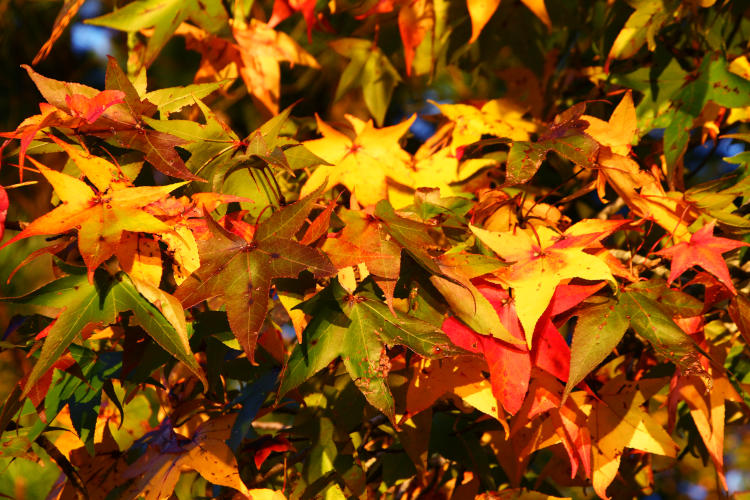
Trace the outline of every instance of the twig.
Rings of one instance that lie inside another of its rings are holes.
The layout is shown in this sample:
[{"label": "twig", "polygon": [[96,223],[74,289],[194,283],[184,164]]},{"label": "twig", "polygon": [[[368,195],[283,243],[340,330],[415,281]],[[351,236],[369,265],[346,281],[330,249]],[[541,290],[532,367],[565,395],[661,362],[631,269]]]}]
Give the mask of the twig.
[{"label": "twig", "polygon": [[82,480],[77,471],[63,454],[49,440],[46,436],[40,435],[36,440],[37,444],[39,444],[57,464],[65,474],[72,485],[76,492],[76,498],[84,500],[88,500],[88,495]]}]

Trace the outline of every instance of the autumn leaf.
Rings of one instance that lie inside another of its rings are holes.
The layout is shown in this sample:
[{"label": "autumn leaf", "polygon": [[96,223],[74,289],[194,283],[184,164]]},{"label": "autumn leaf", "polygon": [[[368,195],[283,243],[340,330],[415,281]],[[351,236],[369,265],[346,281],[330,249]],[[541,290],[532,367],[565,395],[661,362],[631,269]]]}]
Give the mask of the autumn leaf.
[{"label": "autumn leaf", "polygon": [[713,236],[716,221],[714,220],[705,225],[692,234],[688,242],[682,242],[656,252],[659,255],[665,256],[673,260],[668,280],[670,284],[690,267],[699,266],[712,274],[734,294],[738,293],[734,286],[725,261],[721,254],[750,244],[744,242]]},{"label": "autumn leaf", "polygon": [[[482,354],[488,363],[493,393],[505,410],[512,415],[520,409],[526,395],[531,375],[532,366],[537,366],[565,381],[568,377],[570,355],[566,342],[551,322],[549,312],[540,321],[535,333],[535,344],[531,351],[524,345],[513,345],[487,335],[480,335],[453,318],[446,319],[442,327],[454,344],[468,351]],[[505,328],[518,340],[523,341],[524,337],[515,309],[508,293],[500,287],[483,284],[476,287],[492,305]]]},{"label": "autumn leaf", "polygon": [[712,375],[712,387],[708,391],[704,381],[697,377],[681,376],[674,382],[670,398],[670,410],[673,420],[678,400],[683,400],[687,403],[691,416],[711,459],[715,466],[718,478],[724,491],[728,490],[724,467],[724,453],[725,401],[731,401],[738,402],[742,400],[725,374],[716,374],[717,368],[711,367]]},{"label": "autumn leaf", "polygon": [[399,73],[393,66],[389,59],[377,45],[366,39],[350,38],[340,38],[329,43],[330,47],[339,54],[349,59],[349,63],[342,73],[333,99],[337,101],[350,91],[354,89],[361,88],[363,98],[368,109],[378,125],[382,125],[395,88],[401,80]]},{"label": "autumn leaf", "polygon": [[53,45],[62,34],[72,19],[73,19],[84,2],[84,0],[66,0],[63,4],[56,18],[49,38],[41,47],[33,59],[32,64],[35,65],[46,58],[51,50]]},{"label": "autumn leaf", "polygon": [[384,293],[388,304],[392,305],[394,289],[401,270],[401,246],[389,239],[388,234],[382,223],[363,212],[343,209],[337,214],[346,224],[341,232],[326,239],[321,249],[326,253],[335,267],[339,270],[362,264],[366,272],[370,274]]},{"label": "autumn leaf", "polygon": [[335,270],[326,256],[316,249],[302,245],[292,239],[312,209],[320,189],[307,197],[277,211],[257,226],[252,239],[247,239],[229,231],[215,222],[210,214],[205,215],[212,237],[199,242],[201,267],[186,279],[173,294],[188,308],[213,297],[223,297],[231,329],[249,359],[253,361],[258,334],[266,316],[272,279],[276,278],[295,277],[303,270],[309,270],[320,277],[332,274]]},{"label": "autumn leaf", "polygon": [[86,20],[87,24],[97,25],[133,33],[149,28],[153,28],[143,55],[142,64],[148,68],[154,61],[161,50],[183,21],[189,19],[200,27],[210,32],[217,32],[228,23],[228,16],[221,2],[193,0],[184,1],[180,0],[139,0],[130,3],[111,13],[95,18]]},{"label": "autumn leaf", "polygon": [[429,323],[406,315],[397,311],[395,315],[383,303],[367,293],[350,295],[337,283],[325,292],[321,292],[308,303],[308,307],[316,307],[316,314],[303,333],[304,343],[296,346],[285,367],[278,397],[283,396],[326,366],[337,357],[341,357],[348,373],[368,401],[392,420],[395,418],[395,404],[387,380],[390,364],[386,347],[404,345],[425,358],[438,358],[449,356],[457,352],[443,332]]},{"label": "autumn leaf", "polygon": [[[78,128],[86,124],[94,124],[110,107],[124,102],[124,94],[116,90],[107,90],[100,92],[90,88],[92,92],[84,94],[79,93],[65,94],[62,102],[66,107],[62,109],[46,103],[40,103],[40,114],[28,118],[19,125],[14,132],[0,133],[0,137],[15,138],[20,139],[19,160],[19,166],[23,167],[27,150],[40,131],[52,127]],[[39,77],[27,66],[30,75]],[[23,168],[22,167],[19,174],[21,181],[23,180]],[[79,90],[75,87],[71,87],[72,91]]]},{"label": "autumn leaf", "polygon": [[563,394],[563,398],[608,356],[618,344],[629,326],[629,322],[622,308],[616,307],[615,301],[607,300],[602,303],[593,305],[584,309],[579,312],[571,344],[571,353],[570,374]]},{"label": "autumn leaf", "polygon": [[514,140],[508,155],[505,184],[510,185],[519,184],[529,181],[538,170],[549,152],[553,151],[577,165],[589,168],[594,168],[599,146],[595,140],[583,131],[587,123],[581,118],[586,105],[579,104],[557,115],[550,128],[535,141],[521,140]]},{"label": "autumn leaf", "polygon": [[523,118],[529,110],[516,101],[505,98],[500,98],[488,101],[479,108],[469,104],[444,104],[434,103],[443,115],[449,119],[454,124],[451,136],[451,153],[455,155],[457,148],[477,142],[485,135],[490,135],[500,138],[506,138],[516,141],[528,141],[532,133],[538,131],[538,126],[531,120]]},{"label": "autumn leaf", "polygon": [[301,196],[305,196],[321,186],[325,191],[339,184],[343,184],[355,195],[359,203],[368,206],[387,198],[388,179],[408,186],[412,184],[411,157],[398,143],[415,119],[416,115],[394,126],[379,128],[374,127],[372,121],[364,122],[353,116],[346,115],[353,129],[353,133],[340,132],[316,117],[318,129],[324,137],[304,142],[304,146],[331,165],[322,165],[316,168],[302,188]]},{"label": "autumn leaf", "polygon": [[5,229],[5,223],[9,206],[9,200],[6,189],[0,185],[0,242],[3,238]]},{"label": "autumn leaf", "polygon": [[603,498],[609,498],[605,491],[614,479],[619,467],[625,447],[651,453],[671,457],[676,457],[677,446],[666,431],[643,407],[646,400],[638,388],[616,387],[616,384],[611,383],[600,391],[601,399],[593,402],[589,416],[593,443],[592,448],[592,483],[597,494]]},{"label": "autumn leaf", "polygon": [[278,64],[282,61],[289,62],[292,66],[298,64],[314,68],[320,67],[315,58],[303,49],[293,39],[283,32],[274,30],[270,26],[255,19],[251,19],[249,24],[237,23],[233,26],[233,32],[239,52],[241,63],[239,71],[250,93],[272,114],[277,114],[279,107],[280,85],[280,68]]},{"label": "autumn leaf", "polygon": [[163,186],[133,186],[114,165],[103,159],[78,150],[55,137],[55,143],[65,150],[91,182],[93,188],[83,181],[50,169],[31,158],[41,173],[52,185],[62,202],[58,207],[35,220],[2,246],[2,248],[22,239],[38,235],[61,234],[73,229],[78,230],[78,247],[92,277],[96,268],[116,252],[124,231],[160,233],[171,231],[171,227],[144,210],[146,206],[166,196],[185,183],[180,183]]},{"label": "autumn leaf", "polygon": [[593,232],[586,234],[577,234],[579,222],[560,234],[546,227],[537,228],[534,232],[518,229],[513,232],[493,232],[470,225],[472,233],[504,260],[513,264],[497,273],[512,289],[517,312],[525,333],[526,343],[531,348],[533,332],[538,320],[549,304],[557,286],[565,281],[576,277],[591,280],[606,280],[614,285],[615,281],[607,265],[603,260],[583,251],[590,245],[608,235],[614,229],[610,226],[599,232]]},{"label": "autumn leaf", "polygon": [[112,276],[101,270],[97,270],[91,279],[77,268],[66,266],[69,275],[52,282],[25,296],[6,300],[28,305],[43,315],[55,318],[42,345],[41,353],[26,382],[24,391],[28,392],[36,383],[62,355],[75,338],[86,335],[98,326],[114,324],[119,314],[126,311],[132,311],[136,322],[163,348],[184,363],[207,387],[203,373],[189,348],[187,331],[177,331],[163,315],[139,293],[132,281],[123,273]]},{"label": "autumn leaf", "polygon": [[655,38],[662,26],[670,18],[670,11],[661,0],[657,2],[641,2],[635,5],[635,10],[630,16],[616,38],[611,48],[605,64],[605,71],[607,71],[613,59],[623,59],[634,56],[642,46],[647,43],[649,51],[653,51],[657,47]]},{"label": "autumn leaf", "polygon": [[411,76],[412,72],[412,65],[415,55],[416,48],[421,44],[427,34],[434,29],[435,19],[435,15],[433,2],[429,0],[408,0],[404,2],[399,10],[398,19],[399,30],[404,48],[405,63],[407,76]]},{"label": "autumn leaf", "polygon": [[447,394],[451,394],[470,406],[500,421],[501,425],[505,424],[505,419],[498,407],[498,402],[493,393],[490,381],[486,379],[482,372],[484,367],[474,356],[458,356],[433,360],[422,358],[414,366],[414,374],[410,380],[406,398],[406,408],[407,414],[412,415],[419,413],[434,405],[437,400]]},{"label": "autumn leaf", "polygon": [[[469,43],[476,41],[484,27],[498,8],[501,0],[493,0],[486,2],[479,0],[467,0],[467,6],[471,20],[472,26],[472,34]],[[549,29],[551,26],[551,22],[543,0],[521,0]]]},{"label": "autumn leaf", "polygon": [[305,20],[307,31],[308,42],[312,43],[312,38],[311,33],[317,22],[315,15],[316,0],[275,0],[271,16],[268,22],[268,27],[273,28],[296,12],[301,12]]},{"label": "autumn leaf", "polygon": [[601,145],[609,147],[613,153],[625,156],[630,152],[632,142],[637,133],[637,117],[633,102],[632,92],[628,91],[624,96],[607,121],[588,115],[582,115],[581,119],[587,121],[586,133],[598,141]]},{"label": "autumn leaf", "polygon": [[123,472],[123,477],[134,480],[125,493],[125,498],[136,498],[143,497],[156,500],[170,496],[174,490],[183,468],[196,471],[211,483],[232,488],[247,495],[249,491],[240,477],[236,458],[226,442],[237,414],[232,414],[213,418],[201,424],[189,440],[175,434],[168,419],[155,431],[151,434],[146,453],[141,456]]}]

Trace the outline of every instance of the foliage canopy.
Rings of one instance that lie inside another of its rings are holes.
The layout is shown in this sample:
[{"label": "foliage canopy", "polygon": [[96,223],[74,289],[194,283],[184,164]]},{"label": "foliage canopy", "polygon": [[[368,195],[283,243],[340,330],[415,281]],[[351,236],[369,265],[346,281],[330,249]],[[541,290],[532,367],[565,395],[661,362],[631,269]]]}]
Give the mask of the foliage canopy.
[{"label": "foliage canopy", "polygon": [[[51,34],[25,75],[42,97],[38,113],[21,116],[3,132],[0,213],[7,230],[0,254],[3,285],[0,398],[0,493],[21,498],[446,498],[630,498],[652,493],[672,495],[683,476],[721,494],[730,490],[724,450],[725,433],[750,419],[749,193],[750,17],[744,2],[476,0],[137,0],[110,5],[86,25],[109,28],[118,56],[106,58],[103,82],[81,83],[53,64],[65,49],[62,37],[85,2],[68,0],[46,28]],[[18,19],[30,7],[4,2],[5,19]]]}]

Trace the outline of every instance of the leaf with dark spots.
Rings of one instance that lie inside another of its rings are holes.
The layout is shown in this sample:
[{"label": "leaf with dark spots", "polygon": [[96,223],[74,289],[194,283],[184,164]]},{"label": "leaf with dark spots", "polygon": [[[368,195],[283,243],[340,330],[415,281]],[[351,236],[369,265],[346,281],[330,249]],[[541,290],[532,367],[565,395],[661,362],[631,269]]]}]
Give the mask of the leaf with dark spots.
[{"label": "leaf with dark spots", "polygon": [[277,211],[259,225],[251,241],[228,231],[217,223],[210,214],[204,214],[212,237],[199,243],[201,267],[177,288],[175,295],[187,308],[214,297],[223,297],[231,329],[249,359],[253,362],[257,338],[267,313],[271,283],[274,278],[293,278],[304,270],[308,270],[318,277],[331,275],[336,271],[327,257],[317,249],[305,246],[291,239],[303,224],[321,191],[317,191],[310,196]]},{"label": "leaf with dark spots", "polygon": [[304,305],[303,309],[314,317],[303,332],[304,342],[296,346],[285,368],[279,392],[280,398],[340,356],[350,376],[367,400],[392,420],[395,414],[393,398],[386,379],[391,365],[385,348],[396,345],[403,345],[426,358],[437,358],[454,355],[462,351],[456,349],[445,334],[431,324],[397,311],[395,316],[384,304],[367,293],[351,296],[335,281],[331,286]]},{"label": "leaf with dark spots", "polygon": [[627,330],[629,323],[622,308],[616,307],[617,303],[612,299],[605,302],[588,307],[579,312],[571,344],[571,353],[570,372],[563,396],[565,399],[570,391],[577,385],[607,357],[618,344]]},{"label": "leaf with dark spots", "polygon": [[536,141],[514,141],[509,151],[506,167],[506,178],[504,184],[508,186],[525,183],[533,177],[550,151],[554,151],[577,165],[594,169],[599,148],[599,143],[582,130],[589,124],[581,118],[586,108],[586,103],[580,103],[557,115],[549,130]]},{"label": "leaf with dark spots", "polygon": [[679,327],[657,302],[646,295],[637,291],[626,291],[621,294],[617,306],[629,321],[633,330],[651,344],[659,357],[674,363],[685,375],[692,374],[708,378],[707,374],[700,364],[700,354],[696,342]]}]

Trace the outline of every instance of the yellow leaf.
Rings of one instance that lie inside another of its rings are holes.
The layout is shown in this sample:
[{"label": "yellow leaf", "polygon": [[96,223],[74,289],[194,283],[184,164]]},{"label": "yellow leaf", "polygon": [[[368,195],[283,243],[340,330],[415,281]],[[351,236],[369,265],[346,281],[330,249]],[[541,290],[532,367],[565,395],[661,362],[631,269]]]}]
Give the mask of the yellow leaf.
[{"label": "yellow leaf", "polygon": [[207,439],[197,443],[188,453],[182,464],[194,469],[210,483],[233,488],[241,492],[248,491],[240,477],[236,458],[232,451],[224,441],[215,439]]},{"label": "yellow leaf", "polygon": [[601,166],[600,173],[600,179],[605,180],[625,202],[636,215],[653,220],[669,233],[676,243],[689,241],[691,236],[684,214],[687,207],[680,206],[677,200],[670,198],[664,190],[659,181],[652,173],[641,170],[637,163],[628,157],[600,150],[598,160]]},{"label": "yellow leaf", "polygon": [[[108,188],[104,191],[94,191],[85,183],[73,177],[51,170],[32,158],[29,158],[52,185],[62,202],[59,206],[35,220],[13,238],[6,242],[1,248],[27,237],[41,235],[60,234],[75,228],[78,232],[78,242],[79,250],[88,268],[90,280],[96,267],[114,254],[119,246],[124,231],[158,233],[170,231],[171,227],[144,210],[147,205],[164,197],[170,192],[186,183],[180,183],[163,186],[132,187],[128,183],[117,190]],[[95,170],[95,176],[101,174],[100,170]]]},{"label": "yellow leaf", "polygon": [[664,429],[642,406],[645,402],[644,396],[637,388],[629,390],[616,390],[616,383],[611,382],[601,390],[601,399],[593,403],[589,425],[594,441],[592,452],[593,456],[592,484],[598,495],[606,499],[606,489],[615,478],[623,451],[626,447],[664,456],[675,457],[678,447]]},{"label": "yellow leaf", "polygon": [[483,376],[482,369],[483,363],[478,358],[471,356],[461,356],[454,358],[447,358],[436,360],[422,359],[416,364],[414,373],[407,391],[407,401],[406,406],[408,414],[415,414],[431,406],[438,399],[446,394],[453,394],[468,405],[498,420],[507,431],[507,424],[500,410],[500,406],[492,393],[490,381]]},{"label": "yellow leaf", "polygon": [[545,5],[544,0],[521,0],[524,5],[532,11],[536,17],[546,25],[548,29],[551,29],[551,21]]},{"label": "yellow leaf", "polygon": [[[492,0],[488,1],[478,0],[467,0],[467,5],[472,23],[472,35],[469,43],[473,43],[479,36],[482,30],[499,6],[501,0]],[[549,29],[551,26],[551,22],[543,0],[521,0]]]},{"label": "yellow leaf", "polygon": [[172,295],[158,288],[158,286],[146,281],[141,280],[136,277],[131,275],[132,281],[139,293],[161,311],[164,316],[175,329],[178,335],[178,339],[186,351],[190,353],[190,348],[188,340],[187,324],[185,318],[184,309],[180,301]]},{"label": "yellow leaf", "polygon": [[198,246],[192,231],[185,226],[179,225],[174,228],[174,232],[168,232],[160,235],[161,240],[164,241],[168,249],[172,252],[174,260],[173,272],[176,284],[180,285],[189,275],[200,267],[200,262]]},{"label": "yellow leaf", "polygon": [[119,262],[122,269],[129,274],[131,278],[148,283],[154,286],[158,287],[162,276],[162,263],[161,254],[158,242],[152,238],[141,234],[135,233],[127,232],[122,235],[119,248],[116,253]]},{"label": "yellow leaf", "polygon": [[401,186],[389,185],[389,199],[396,210],[402,208],[413,203],[414,199],[414,190],[421,188],[439,188],[441,197],[448,197],[454,195],[456,191],[461,191],[458,187],[452,189],[451,184],[460,182],[470,177],[482,169],[497,164],[493,159],[471,159],[461,162],[451,153],[447,147],[429,155],[420,155],[419,150],[415,156],[415,162],[413,175],[412,189],[407,189]]},{"label": "yellow leaf", "polygon": [[[530,349],[534,329],[538,320],[549,304],[558,284],[575,277],[591,280],[605,280],[616,283],[605,261],[584,251],[586,247],[598,240],[597,233],[592,233],[590,238],[577,234],[578,228],[574,225],[561,235],[547,227],[538,227],[533,231],[516,230],[507,232],[493,232],[470,225],[472,232],[485,244],[503,259],[514,264],[497,272],[498,276],[511,287],[518,317],[523,327],[527,343]],[[567,243],[566,238],[571,238],[574,243]],[[602,229],[601,234],[609,231]]]},{"label": "yellow leaf", "polygon": [[476,142],[481,139],[483,135],[490,135],[519,141],[530,140],[530,134],[538,130],[537,125],[530,120],[523,118],[528,109],[512,99],[501,98],[489,101],[480,108],[465,104],[439,104],[435,103],[443,115],[450,119],[455,124],[452,134],[451,153],[455,154],[457,148]]},{"label": "yellow leaf", "polygon": [[467,6],[472,24],[472,36],[468,43],[473,43],[479,36],[482,30],[494,13],[500,4],[500,0],[491,0],[487,1],[481,0],[467,0]]},{"label": "yellow leaf", "polygon": [[613,153],[623,155],[627,155],[630,151],[631,143],[637,132],[637,119],[632,97],[632,91],[628,90],[623,98],[613,112],[609,120],[605,121],[592,116],[586,115],[580,117],[589,123],[586,132],[601,144],[610,147]]},{"label": "yellow leaf", "polygon": [[724,457],[723,453],[724,443],[725,411],[725,401],[743,401],[736,392],[726,376],[714,377],[712,390],[707,390],[702,380],[697,376],[682,377],[678,384],[677,390],[680,397],[686,401],[690,410],[690,414],[715,466],[719,480],[724,490],[728,490],[724,470]]},{"label": "yellow leaf", "polygon": [[94,156],[89,153],[80,150],[52,135],[48,136],[69,155],[79,169],[101,193],[109,189],[118,189],[129,184],[128,180],[116,165],[102,158]]},{"label": "yellow leaf", "polygon": [[409,187],[414,182],[411,167],[411,156],[401,148],[398,142],[414,121],[416,115],[396,125],[382,128],[375,128],[371,120],[364,122],[353,116],[345,115],[354,130],[354,138],[336,130],[317,117],[318,128],[324,138],[307,141],[303,144],[312,152],[333,165],[322,165],[317,167],[301,190],[301,197],[306,196],[327,181],[326,190],[338,184],[342,184],[348,188],[362,205],[373,205],[383,199],[387,199],[387,183],[389,179]]},{"label": "yellow leaf", "polygon": [[247,496],[249,500],[286,500],[286,498],[281,492],[268,489],[252,489],[247,491]]}]

